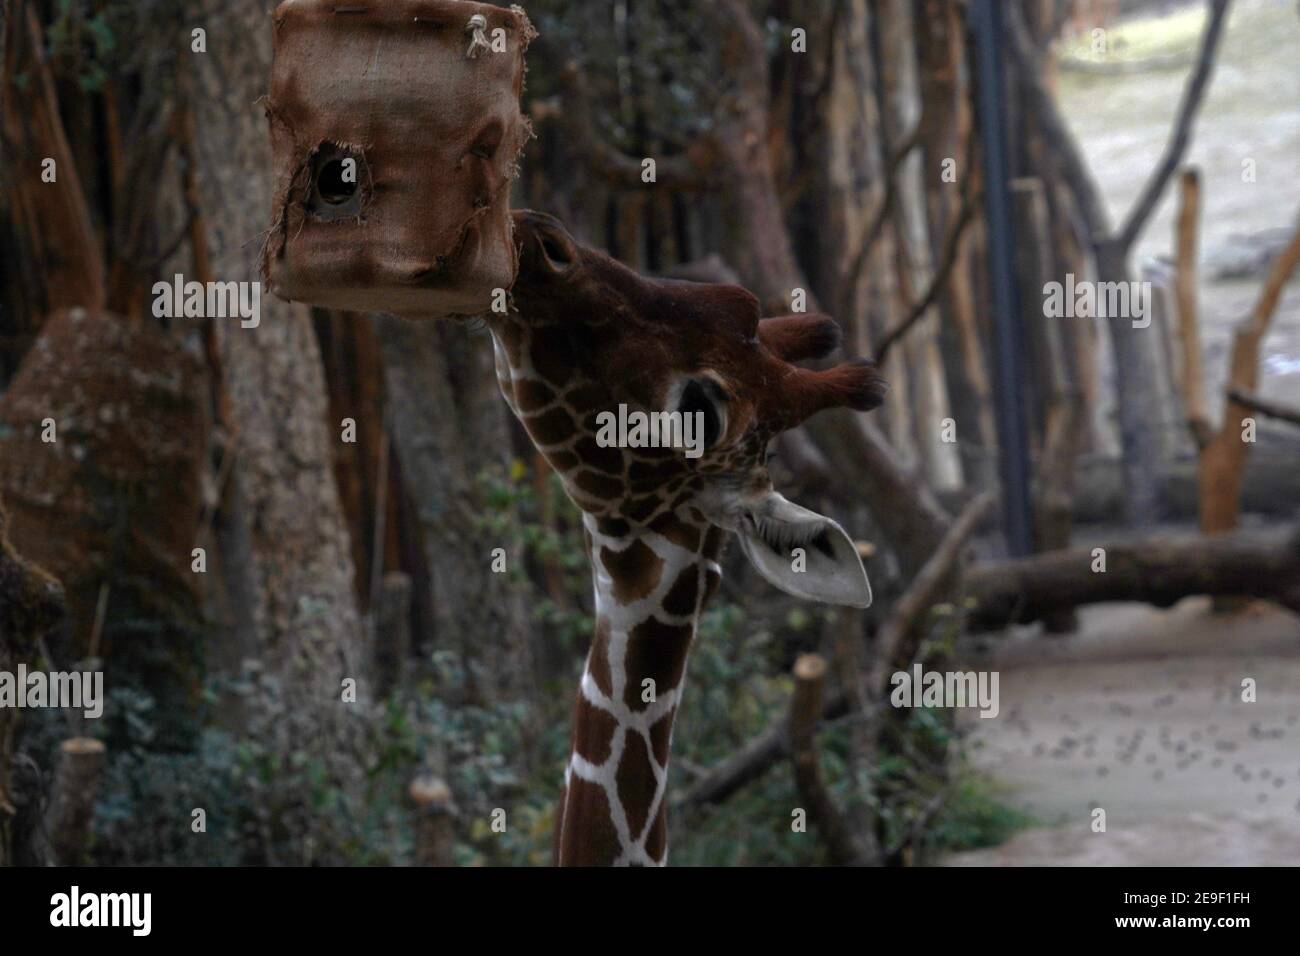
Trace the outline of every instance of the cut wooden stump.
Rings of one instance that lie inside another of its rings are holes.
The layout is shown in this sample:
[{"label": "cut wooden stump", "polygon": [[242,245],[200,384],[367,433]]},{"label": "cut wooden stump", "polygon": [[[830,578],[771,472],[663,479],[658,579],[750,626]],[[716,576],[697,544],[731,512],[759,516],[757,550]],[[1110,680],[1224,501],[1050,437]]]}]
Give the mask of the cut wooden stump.
[{"label": "cut wooden stump", "polygon": [[454,864],[453,852],[457,811],[450,788],[440,777],[426,773],[417,777],[410,785],[409,794],[416,807],[415,865],[430,867],[448,867]]},{"label": "cut wooden stump", "polygon": [[99,781],[106,757],[106,748],[102,742],[91,738],[75,737],[64,741],[60,747],[60,759],[45,818],[45,834],[48,841],[47,859],[52,865],[75,866],[85,863]]}]

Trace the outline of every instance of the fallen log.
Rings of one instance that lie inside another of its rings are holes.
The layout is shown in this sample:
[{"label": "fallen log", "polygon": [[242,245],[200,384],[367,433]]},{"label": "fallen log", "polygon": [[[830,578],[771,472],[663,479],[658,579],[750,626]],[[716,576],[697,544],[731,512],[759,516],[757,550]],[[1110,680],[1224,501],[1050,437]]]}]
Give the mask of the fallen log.
[{"label": "fallen log", "polygon": [[[1252,449],[1250,464],[1243,481],[1243,511],[1290,520],[1296,513],[1296,502],[1300,500],[1300,441],[1293,439],[1294,430],[1282,424],[1269,429],[1261,422],[1259,443]],[[1074,520],[1079,524],[1113,522],[1115,515],[1122,512],[1125,490],[1120,462],[1087,456],[1081,460],[1075,481]],[[1167,519],[1173,521],[1196,520],[1198,513],[1198,466],[1195,457],[1182,457],[1166,463],[1158,476]]]},{"label": "fallen log", "polygon": [[1154,536],[1103,546],[1105,571],[1100,570],[1098,548],[1079,548],[1036,555],[1030,558],[980,563],[967,570],[964,580],[968,609],[967,624],[970,631],[988,631],[1039,620],[1062,609],[1103,602],[1136,601],[1166,608],[1191,595],[1269,599],[1300,614],[1300,529],[1283,536],[1241,532],[1205,537]]}]

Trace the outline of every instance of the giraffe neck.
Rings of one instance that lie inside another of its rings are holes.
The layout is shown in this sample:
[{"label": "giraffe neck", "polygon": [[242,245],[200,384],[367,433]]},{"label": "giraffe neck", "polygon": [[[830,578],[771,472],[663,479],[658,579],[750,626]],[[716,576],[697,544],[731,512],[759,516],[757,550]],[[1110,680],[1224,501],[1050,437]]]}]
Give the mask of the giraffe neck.
[{"label": "giraffe neck", "polygon": [[698,616],[721,579],[717,561],[723,533],[691,509],[679,515],[665,493],[637,526],[611,513],[617,511],[630,464],[619,455],[601,460],[580,423],[593,409],[574,396],[587,397],[592,383],[570,365],[562,348],[552,356],[545,339],[514,314],[490,319],[498,381],[508,405],[524,425],[534,443],[560,475],[571,498],[582,508],[594,585],[596,623],[575,706],[572,745],[556,824],[555,854],[558,865],[658,865],[666,862],[666,784],[671,735]]},{"label": "giraffe neck", "polygon": [[702,607],[718,581],[717,535],[698,529],[692,541],[688,526],[674,527],[672,538],[648,531],[617,538],[601,533],[594,518],[586,521],[595,592],[596,628],[576,700],[571,753],[556,828],[556,862],[560,865],[663,865],[667,857],[665,796],[673,723],[680,702],[688,654]]}]

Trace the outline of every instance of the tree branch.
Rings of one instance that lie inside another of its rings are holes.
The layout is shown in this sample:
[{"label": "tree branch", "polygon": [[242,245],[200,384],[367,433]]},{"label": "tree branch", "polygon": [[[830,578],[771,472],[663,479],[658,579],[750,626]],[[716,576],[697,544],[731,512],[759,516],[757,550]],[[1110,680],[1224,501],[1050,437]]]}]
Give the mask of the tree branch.
[{"label": "tree branch", "polygon": [[1202,39],[1197,61],[1189,81],[1184,89],[1173,131],[1160,160],[1126,219],[1118,237],[1119,245],[1126,251],[1130,249],[1153,212],[1170,178],[1180,162],[1190,143],[1193,124],[1200,107],[1213,70],[1219,43],[1231,0],[1209,0],[1208,20]]},{"label": "tree branch", "polygon": [[920,320],[934,303],[949,279],[957,259],[961,240],[965,230],[974,218],[976,204],[972,194],[968,193],[964,198],[958,216],[953,223],[945,242],[941,262],[922,297],[911,309],[906,317],[884,336],[876,352],[876,363],[883,365],[892,346]]},{"label": "tree branch", "polygon": [[889,685],[889,675],[896,664],[909,662],[915,653],[915,644],[907,639],[918,631],[918,625],[926,611],[937,602],[950,585],[967,542],[982,522],[995,508],[998,496],[987,491],[970,503],[954,523],[938,548],[893,607],[876,640],[876,653],[867,692],[876,700],[885,695]]},{"label": "tree branch", "polygon": [[1266,416],[1293,424],[1300,425],[1300,408],[1261,398],[1253,392],[1232,388],[1227,393],[1230,401]]}]

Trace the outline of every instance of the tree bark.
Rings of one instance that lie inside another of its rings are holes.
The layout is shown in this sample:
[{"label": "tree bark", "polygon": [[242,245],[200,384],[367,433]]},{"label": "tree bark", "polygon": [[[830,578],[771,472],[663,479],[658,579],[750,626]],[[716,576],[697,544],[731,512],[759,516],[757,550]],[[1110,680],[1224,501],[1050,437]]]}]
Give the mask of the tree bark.
[{"label": "tree bark", "polygon": [[[262,655],[299,690],[319,701],[336,700],[342,678],[361,676],[363,636],[354,588],[355,574],[347,528],[334,475],[334,456],[341,437],[339,422],[326,422],[327,400],[320,355],[308,308],[262,297],[260,325],[244,329],[238,321],[216,321],[216,332],[233,419],[240,424],[233,486],[237,511],[223,516],[223,568],[231,579],[226,585],[249,599],[233,629],[254,635],[253,652]],[[262,0],[233,0],[214,12],[207,4],[193,0],[192,23],[207,28],[208,54],[193,56],[195,143],[200,172],[198,183],[213,270],[218,280],[259,281],[258,256],[271,213],[269,141],[259,98],[264,92],[270,63],[271,20]]]},{"label": "tree bark", "polygon": [[[384,314],[375,319],[385,371],[388,413],[407,491],[419,515],[435,610],[434,639],[440,646],[458,651],[472,679],[471,692],[490,700],[504,694],[530,694],[532,677],[531,632],[517,575],[523,566],[522,542],[511,513],[491,514],[484,479],[503,480],[510,460],[506,412],[490,372],[491,346],[486,335],[473,336],[465,326],[442,323],[413,323]],[[493,572],[493,551],[504,549],[506,573]]]},{"label": "tree bark", "polygon": [[[14,550],[7,536],[7,514],[0,500],[0,672],[15,673],[18,662],[32,662],[39,638],[59,621],[66,609],[62,585],[43,570],[25,559]],[[0,867],[10,865],[13,857],[11,822],[18,809],[10,780],[12,758],[16,750],[21,712],[15,707],[0,708]]]}]

